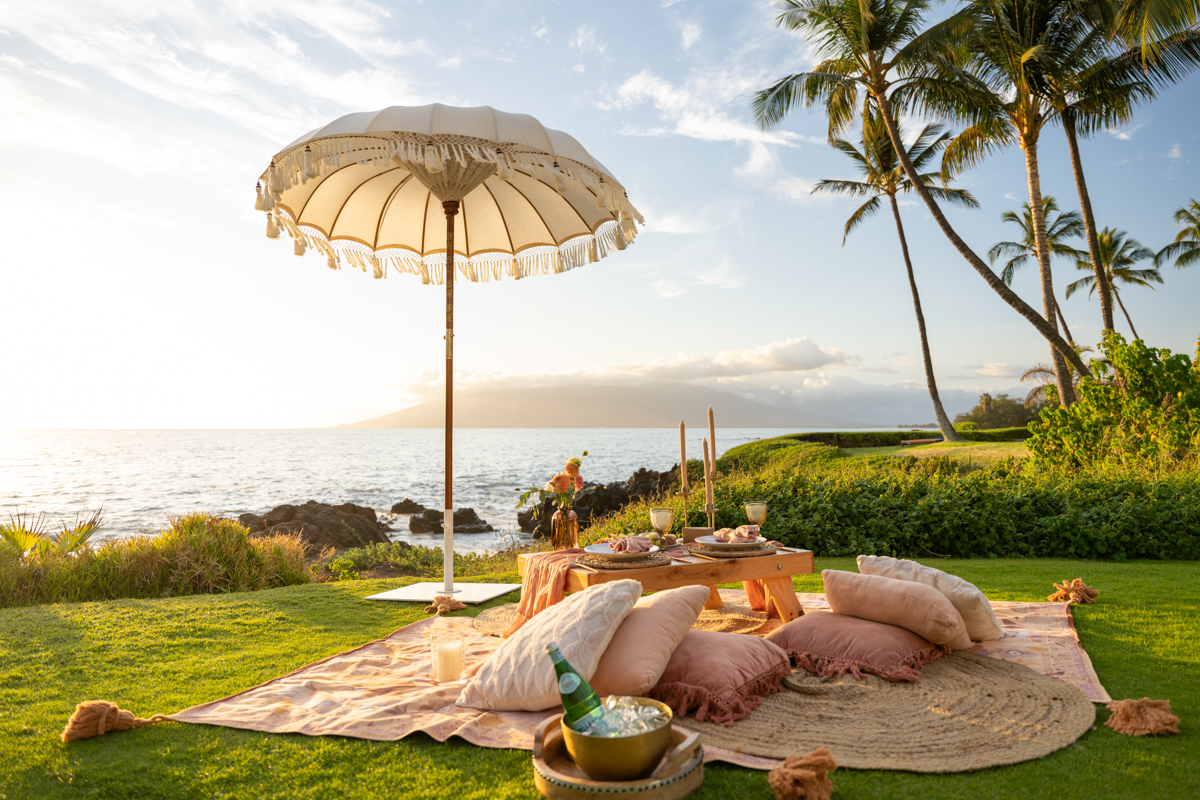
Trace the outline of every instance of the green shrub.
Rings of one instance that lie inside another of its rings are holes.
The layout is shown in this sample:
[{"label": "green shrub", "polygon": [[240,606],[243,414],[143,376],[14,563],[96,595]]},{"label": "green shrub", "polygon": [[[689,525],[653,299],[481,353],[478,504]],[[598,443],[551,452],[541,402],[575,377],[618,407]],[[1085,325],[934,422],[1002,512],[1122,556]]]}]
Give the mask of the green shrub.
[{"label": "green shrub", "polygon": [[1044,401],[1038,401],[1028,405],[1021,400],[1012,398],[1006,393],[999,394],[994,397],[986,393],[981,395],[979,401],[970,412],[958,414],[954,420],[955,425],[972,421],[985,430],[1016,427],[1023,428],[1038,417],[1039,411],[1047,405]]},{"label": "green shrub", "polygon": [[1003,428],[972,430],[968,429],[960,431],[963,438],[969,441],[994,442],[1011,442],[1027,440],[1031,435],[1031,431],[1026,427],[1013,427],[1011,428]]},{"label": "green shrub", "polygon": [[967,421],[954,424],[953,426],[956,431],[960,433],[968,431],[977,431],[980,429],[978,423],[971,421]]},{"label": "green shrub", "polygon": [[[1009,556],[1126,559],[1131,558],[1200,559],[1200,468],[1182,469],[1167,473],[1131,467],[1078,471],[1040,467],[1012,458],[990,468],[964,471],[950,459],[872,458],[813,458],[790,470],[757,469],[735,470],[722,475],[715,488],[718,527],[745,525],[744,501],[765,498],[770,506],[764,534],[823,556],[873,554],[900,557],[990,557]],[[650,531],[648,508],[663,504],[676,508],[675,534],[685,526],[707,524],[695,498],[685,507],[680,497],[648,498],[583,531],[587,543],[611,535]]]},{"label": "green shrub", "polygon": [[96,547],[86,547],[70,553],[57,548],[35,549],[23,553],[11,544],[0,545],[0,607],[52,602],[79,602],[120,598],[149,597],[242,591],[310,582],[311,576],[305,560],[305,547],[299,536],[289,534],[250,538],[245,527],[235,521],[204,514],[196,513],[172,519],[169,528],[156,536],[109,540]]},{"label": "green shrub", "polygon": [[[416,547],[398,541],[385,544],[379,543],[347,550],[335,557],[329,564],[330,571],[340,580],[364,578],[361,573],[378,566],[388,566],[403,574],[427,577],[441,575],[443,568],[443,548]],[[495,553],[454,553],[454,570],[457,577],[469,577],[516,572],[516,556],[523,552],[538,552],[546,549],[546,543],[536,543],[525,545],[513,544]]]},{"label": "green shrub", "polygon": [[1081,381],[1078,401],[1069,407],[1043,410],[1040,421],[1031,424],[1030,451],[1039,462],[1071,467],[1092,466],[1110,463],[1134,463],[1164,466],[1195,458],[1200,449],[1200,346],[1195,363],[1184,354],[1173,354],[1168,350],[1147,347],[1140,339],[1127,344],[1121,335],[1108,331],[1101,346],[1105,359],[1091,361],[1095,376]]}]

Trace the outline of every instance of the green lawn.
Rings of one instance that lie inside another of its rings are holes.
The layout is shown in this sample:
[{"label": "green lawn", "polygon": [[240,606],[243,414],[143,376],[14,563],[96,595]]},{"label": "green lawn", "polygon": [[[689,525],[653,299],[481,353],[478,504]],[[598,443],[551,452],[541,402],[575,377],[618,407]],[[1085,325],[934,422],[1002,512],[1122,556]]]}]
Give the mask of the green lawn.
[{"label": "green lawn", "polygon": [[[0,798],[374,798],[378,797],[483,798],[535,797],[529,752],[480,749],[463,743],[440,744],[420,735],[395,743],[269,734],[172,723],[65,745],[57,737],[77,701],[108,698],[142,716],[170,712],[239,691],[306,664],[385,635],[424,616],[417,605],[365,602],[361,598],[402,581],[353,581],[226,595],[0,609]],[[1196,638],[1200,607],[1200,564],[1193,562],[1090,563],[1058,560],[937,561],[937,565],[978,584],[992,599],[1045,600],[1053,581],[1080,576],[1101,591],[1099,604],[1076,608],[1076,623],[1101,679],[1113,696],[1169,698],[1185,729],[1182,736],[1150,739],[1123,737],[1099,725],[1075,745],[1036,762],[958,775],[925,776],[891,772],[835,771],[835,798],[1017,798],[1196,797],[1200,795],[1196,734],[1200,713],[1200,648]],[[772,798],[764,773],[710,764],[699,798]],[[854,569],[852,559],[818,559],[818,568]],[[799,591],[820,591],[820,578],[814,575],[795,579]]]},{"label": "green lawn", "polygon": [[891,455],[911,455],[918,458],[948,456],[961,463],[977,466],[988,466],[1009,457],[1027,457],[1029,453],[1023,442],[968,442],[955,443],[938,443],[925,445],[853,448],[844,448],[845,452],[854,456]]}]

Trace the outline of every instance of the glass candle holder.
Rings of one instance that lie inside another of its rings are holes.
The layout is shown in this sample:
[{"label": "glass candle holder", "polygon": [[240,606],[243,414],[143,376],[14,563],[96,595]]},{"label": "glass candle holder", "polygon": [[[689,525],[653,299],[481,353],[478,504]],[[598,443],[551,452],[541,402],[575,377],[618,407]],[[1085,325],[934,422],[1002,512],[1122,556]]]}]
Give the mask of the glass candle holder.
[{"label": "glass candle holder", "polygon": [[767,503],[764,501],[748,501],[743,505],[749,522],[755,525],[763,525],[767,517]]},{"label": "glass candle holder", "polygon": [[437,627],[430,633],[431,651],[431,677],[437,683],[464,683],[465,659],[465,648],[463,634],[457,630],[446,627]]}]

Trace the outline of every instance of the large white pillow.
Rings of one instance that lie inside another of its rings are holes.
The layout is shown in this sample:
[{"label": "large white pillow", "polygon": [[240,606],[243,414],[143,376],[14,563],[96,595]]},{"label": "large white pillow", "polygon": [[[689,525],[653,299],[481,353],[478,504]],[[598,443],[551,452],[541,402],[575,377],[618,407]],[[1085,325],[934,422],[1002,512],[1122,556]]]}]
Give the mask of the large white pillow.
[{"label": "large white pillow", "polygon": [[933,587],[943,594],[960,613],[965,623],[969,637],[975,641],[987,641],[1002,638],[1004,633],[999,620],[986,597],[976,586],[961,578],[910,560],[861,555],[856,559],[860,573],[916,582]]},{"label": "large white pillow", "polygon": [[634,580],[619,580],[595,586],[574,594],[536,615],[502,643],[465,686],[456,702],[458,706],[503,711],[540,711],[558,706],[561,700],[551,660],[545,649],[548,643],[555,642],[566,659],[587,681],[591,680],[605,650],[620,624],[629,614],[643,591],[641,583]]}]

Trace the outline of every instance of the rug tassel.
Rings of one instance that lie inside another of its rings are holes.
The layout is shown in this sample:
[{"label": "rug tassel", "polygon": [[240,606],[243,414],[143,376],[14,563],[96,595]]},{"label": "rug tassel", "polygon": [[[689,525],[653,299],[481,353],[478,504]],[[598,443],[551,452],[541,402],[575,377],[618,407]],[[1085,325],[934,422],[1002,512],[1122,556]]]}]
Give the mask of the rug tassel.
[{"label": "rug tassel", "polygon": [[1170,711],[1170,701],[1143,698],[1139,700],[1129,699],[1111,702],[1106,705],[1111,714],[1104,724],[1111,729],[1119,733],[1134,736],[1180,734],[1179,718]]},{"label": "rug tassel", "polygon": [[115,703],[102,700],[79,703],[61,734],[61,740],[65,742],[94,737],[113,731],[122,731],[170,720],[168,715],[157,714],[148,719],[135,717],[130,711],[120,709]]},{"label": "rug tassel", "polygon": [[837,769],[837,765],[829,750],[820,747],[804,757],[797,755],[789,757],[778,767],[768,773],[768,782],[777,800],[830,800],[834,788],[827,774]]},{"label": "rug tassel", "polygon": [[425,614],[434,613],[438,616],[445,612],[467,608],[467,605],[447,595],[439,595],[434,597],[433,604],[425,608]]},{"label": "rug tassel", "polygon": [[1061,584],[1053,584],[1057,591],[1047,597],[1050,602],[1065,602],[1077,604],[1088,603],[1095,603],[1098,591],[1085,584],[1081,578],[1077,578],[1072,581],[1065,581]]}]

